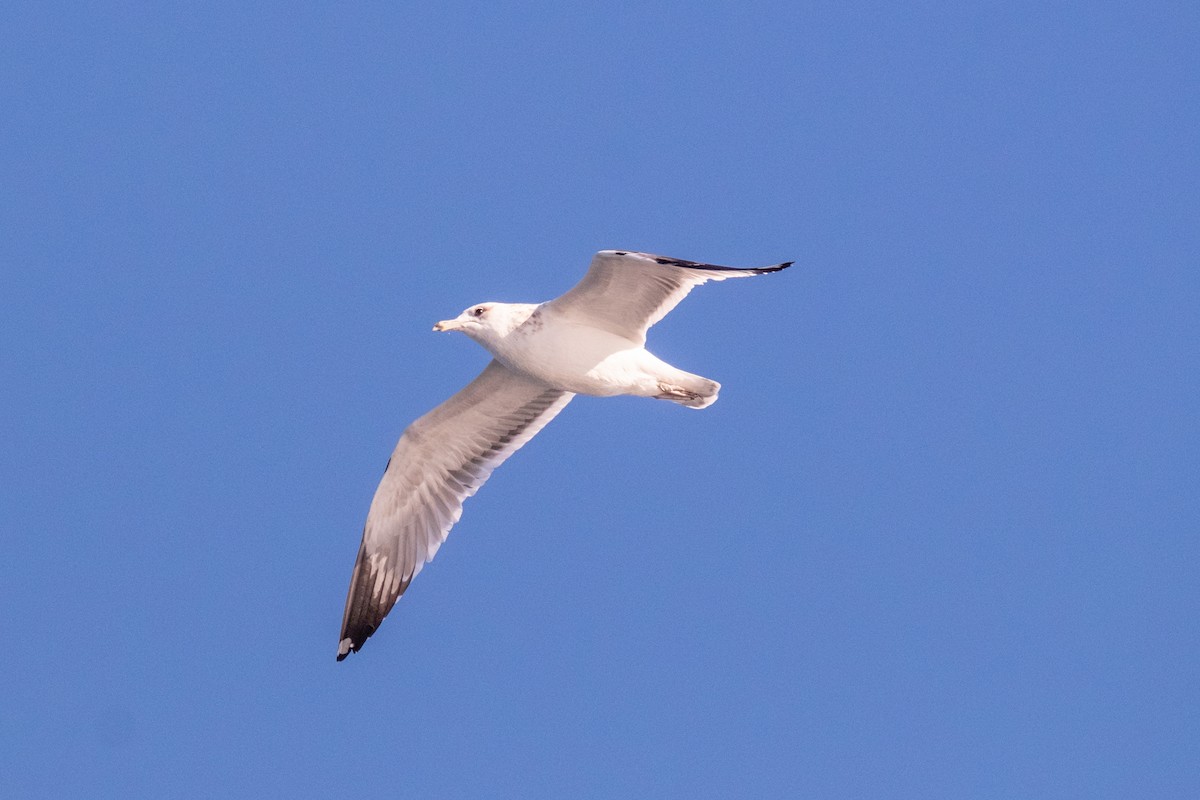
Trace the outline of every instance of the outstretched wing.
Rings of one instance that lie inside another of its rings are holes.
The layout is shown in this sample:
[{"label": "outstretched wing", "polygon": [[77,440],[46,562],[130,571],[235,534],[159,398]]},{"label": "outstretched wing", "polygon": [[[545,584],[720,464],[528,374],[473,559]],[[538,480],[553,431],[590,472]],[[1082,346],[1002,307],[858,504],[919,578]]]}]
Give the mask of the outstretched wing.
[{"label": "outstretched wing", "polygon": [[595,255],[583,280],[565,294],[546,304],[547,310],[581,319],[585,322],[631,340],[639,345],[644,344],[647,330],[673,309],[694,287],[707,281],[749,276],[786,269],[792,262],[758,268],[735,268],[700,263],[636,252],[604,250]]},{"label": "outstretched wing", "polygon": [[400,438],[372,502],[350,585],[339,642],[338,661],[360,648],[374,632],[423,565],[432,558],[461,514],[463,501],[475,493],[499,465],[540,431],[574,396],[517,373],[493,360],[473,382],[436,408],[411,424]]}]

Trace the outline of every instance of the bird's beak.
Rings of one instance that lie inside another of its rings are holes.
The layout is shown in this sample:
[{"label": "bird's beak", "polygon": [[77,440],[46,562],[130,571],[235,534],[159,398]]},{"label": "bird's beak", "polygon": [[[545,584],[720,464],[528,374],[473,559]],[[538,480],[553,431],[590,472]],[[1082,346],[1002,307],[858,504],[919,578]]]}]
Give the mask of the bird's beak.
[{"label": "bird's beak", "polygon": [[439,322],[434,325],[433,330],[438,332],[447,331],[452,331],[461,328],[461,322],[457,319],[439,321]]}]

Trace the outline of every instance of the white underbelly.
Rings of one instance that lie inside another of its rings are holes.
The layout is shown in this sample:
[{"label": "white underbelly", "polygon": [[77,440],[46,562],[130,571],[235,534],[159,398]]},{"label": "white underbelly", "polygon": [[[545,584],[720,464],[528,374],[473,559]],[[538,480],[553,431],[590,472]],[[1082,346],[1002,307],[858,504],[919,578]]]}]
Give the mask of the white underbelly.
[{"label": "white underbelly", "polygon": [[561,329],[550,336],[534,333],[512,342],[496,356],[511,368],[521,371],[557,388],[579,394],[606,396],[622,394],[645,394],[658,384],[649,371],[659,361],[641,347],[624,338],[590,327],[578,326],[565,335]]}]

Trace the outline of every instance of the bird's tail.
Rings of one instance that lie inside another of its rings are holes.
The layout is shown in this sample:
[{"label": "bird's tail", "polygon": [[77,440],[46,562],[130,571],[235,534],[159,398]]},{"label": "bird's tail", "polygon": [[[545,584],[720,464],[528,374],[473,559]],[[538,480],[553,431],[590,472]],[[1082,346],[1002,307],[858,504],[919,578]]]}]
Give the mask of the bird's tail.
[{"label": "bird's tail", "polygon": [[706,408],[717,400],[721,386],[718,382],[696,375],[680,371],[669,381],[660,381],[658,385],[660,393],[654,396],[658,399],[668,400],[692,408],[699,409]]}]

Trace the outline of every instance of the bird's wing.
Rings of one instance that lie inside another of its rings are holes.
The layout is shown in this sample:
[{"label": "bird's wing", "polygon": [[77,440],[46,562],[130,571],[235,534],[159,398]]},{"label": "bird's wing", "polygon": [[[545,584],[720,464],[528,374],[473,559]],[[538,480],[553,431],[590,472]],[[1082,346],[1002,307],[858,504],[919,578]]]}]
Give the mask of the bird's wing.
[{"label": "bird's wing", "polygon": [[605,250],[595,254],[585,278],[564,295],[546,304],[547,311],[576,318],[642,345],[645,341],[646,331],[668,313],[696,286],[708,281],[773,272],[787,268],[792,262],[757,268],[735,268],[699,263],[636,252]]},{"label": "bird's wing", "polygon": [[372,502],[350,584],[339,643],[338,660],[359,649],[379,625],[422,566],[432,558],[461,514],[463,501],[475,493],[497,467],[541,430],[574,396],[517,373],[493,360],[476,379],[435,409],[412,423],[400,438]]}]

